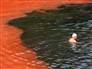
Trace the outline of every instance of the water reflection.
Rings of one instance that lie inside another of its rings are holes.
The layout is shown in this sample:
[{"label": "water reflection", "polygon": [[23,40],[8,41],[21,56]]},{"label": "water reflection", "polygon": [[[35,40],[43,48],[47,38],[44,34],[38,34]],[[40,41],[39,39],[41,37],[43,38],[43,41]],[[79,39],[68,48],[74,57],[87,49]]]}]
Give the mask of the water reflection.
[{"label": "water reflection", "polygon": [[[46,13],[37,12],[33,11],[32,13],[27,13],[27,16],[15,19],[10,21],[9,24],[12,25],[13,25],[24,30],[24,32],[21,36],[22,41],[25,43],[28,48],[32,48],[35,52],[36,50],[39,59],[43,60],[49,64],[52,68],[53,69],[91,69],[92,63],[92,9],[86,9],[92,7],[92,4],[86,4],[84,5],[68,5],[61,7],[60,7],[56,10],[48,10],[44,12]],[[69,47],[71,47],[68,42],[69,37],[70,37],[73,32],[76,32],[78,34],[79,42],[78,46],[80,47],[80,51],[79,52],[75,52]]]}]

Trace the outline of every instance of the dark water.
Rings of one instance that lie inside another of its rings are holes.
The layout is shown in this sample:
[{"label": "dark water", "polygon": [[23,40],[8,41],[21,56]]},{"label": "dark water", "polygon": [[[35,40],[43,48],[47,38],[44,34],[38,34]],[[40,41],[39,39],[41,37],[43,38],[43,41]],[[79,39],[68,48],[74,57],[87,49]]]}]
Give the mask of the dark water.
[{"label": "dark water", "polygon": [[[27,16],[19,18],[14,19],[9,21],[9,25],[12,25],[16,27],[20,28],[24,30],[24,32],[20,37],[22,41],[23,41],[25,45],[26,43],[26,47],[31,48],[35,51],[37,52],[38,58],[48,63],[51,68],[54,69],[92,69],[92,4],[85,4],[81,5],[67,5],[59,7],[55,10],[41,10],[40,12],[34,11],[30,13],[26,13]],[[76,32],[78,35],[79,41],[78,45],[79,47],[78,51],[76,52],[71,49],[71,45],[68,42],[68,40],[73,32]]]}]

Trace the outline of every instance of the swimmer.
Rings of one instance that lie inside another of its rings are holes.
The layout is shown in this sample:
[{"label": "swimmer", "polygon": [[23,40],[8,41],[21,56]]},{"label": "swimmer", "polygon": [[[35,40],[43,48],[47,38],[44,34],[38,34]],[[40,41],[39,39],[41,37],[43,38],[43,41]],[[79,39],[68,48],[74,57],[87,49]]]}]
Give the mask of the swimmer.
[{"label": "swimmer", "polygon": [[71,48],[75,50],[77,47],[77,42],[78,44],[77,39],[77,34],[75,33],[73,33],[71,39],[70,37],[69,42],[72,46],[73,47]]}]

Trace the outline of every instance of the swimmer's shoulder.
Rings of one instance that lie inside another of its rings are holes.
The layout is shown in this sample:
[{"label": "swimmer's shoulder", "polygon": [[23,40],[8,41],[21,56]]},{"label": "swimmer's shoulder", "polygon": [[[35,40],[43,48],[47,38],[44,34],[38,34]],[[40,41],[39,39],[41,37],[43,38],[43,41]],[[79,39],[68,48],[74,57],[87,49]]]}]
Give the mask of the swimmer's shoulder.
[{"label": "swimmer's shoulder", "polygon": [[71,38],[70,37],[68,41],[70,42],[74,39]]}]

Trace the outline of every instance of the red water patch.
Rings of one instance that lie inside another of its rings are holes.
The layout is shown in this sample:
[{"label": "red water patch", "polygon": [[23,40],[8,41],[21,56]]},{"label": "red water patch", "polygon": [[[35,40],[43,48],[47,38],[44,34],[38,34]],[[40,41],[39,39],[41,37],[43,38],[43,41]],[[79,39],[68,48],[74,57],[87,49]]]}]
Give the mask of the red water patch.
[{"label": "red water patch", "polygon": [[2,0],[0,4],[1,4],[0,17],[0,31],[1,35],[0,39],[1,37],[0,42],[0,65],[1,69],[48,69],[48,67],[45,62],[42,61],[37,59],[36,57],[37,57],[35,52],[33,50],[25,48],[23,43],[22,43],[20,39],[20,35],[22,34],[22,30],[18,29],[14,27],[10,26],[7,25],[8,21],[14,18],[21,17],[19,16],[24,16],[24,13],[29,12],[36,9],[51,9],[51,8],[53,9],[57,7],[57,5],[65,4],[74,3],[92,3],[92,0],[75,0],[77,1],[71,0],[62,0],[64,1],[60,0]]}]

